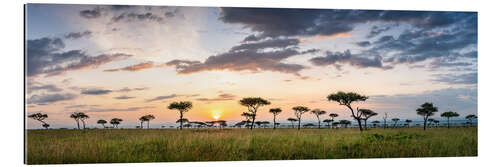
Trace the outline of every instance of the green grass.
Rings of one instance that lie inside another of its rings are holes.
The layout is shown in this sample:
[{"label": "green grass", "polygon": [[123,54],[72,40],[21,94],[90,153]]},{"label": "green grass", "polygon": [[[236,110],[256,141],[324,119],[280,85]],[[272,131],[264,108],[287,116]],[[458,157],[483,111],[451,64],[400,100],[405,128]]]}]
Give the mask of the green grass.
[{"label": "green grass", "polygon": [[251,131],[247,129],[227,129],[223,130],[209,129],[162,130],[158,129],[144,130],[135,129],[83,130],[27,130],[27,164],[101,163],[160,162],[183,161],[218,161],[315,159],[376,158],[414,157],[442,157],[465,156],[477,156],[477,127],[470,128],[431,128],[424,132],[421,128],[374,129],[360,133],[358,129],[302,129],[298,131],[294,129],[255,129]]}]

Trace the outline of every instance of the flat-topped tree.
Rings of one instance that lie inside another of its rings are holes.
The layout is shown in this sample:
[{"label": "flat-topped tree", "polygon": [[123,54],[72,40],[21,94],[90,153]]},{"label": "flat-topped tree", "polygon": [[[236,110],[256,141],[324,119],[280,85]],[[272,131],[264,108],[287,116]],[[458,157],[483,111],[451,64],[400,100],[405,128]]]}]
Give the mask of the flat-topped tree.
[{"label": "flat-topped tree", "polygon": [[[329,113],[329,117],[331,117],[331,119],[332,125],[336,116],[337,118],[339,115],[335,113],[331,113],[330,115]],[[334,125],[330,126],[330,127],[334,127],[332,126]]]},{"label": "flat-topped tree", "polygon": [[360,111],[362,115],[362,119],[364,122],[364,128],[367,129],[367,120],[372,117],[377,115],[379,114],[369,109],[359,109],[359,111]]},{"label": "flat-topped tree", "polygon": [[355,113],[351,105],[352,102],[366,101],[368,98],[368,96],[364,96],[353,92],[345,92],[339,91],[339,92],[328,95],[327,98],[330,101],[335,101],[339,103],[339,105],[343,105],[347,107],[351,112],[352,116],[358,123],[358,125],[361,132],[363,129],[361,122],[362,118],[361,117],[362,115],[360,111],[358,109],[356,113]]},{"label": "flat-topped tree", "polygon": [[80,118],[77,112],[75,112],[71,114],[70,117],[71,118],[75,120],[77,124],[77,128],[80,129],[80,120],[79,122]]},{"label": "flat-topped tree", "polygon": [[327,126],[331,127],[331,123],[334,121],[331,119],[326,119],[322,121],[325,123],[327,123]]},{"label": "flat-topped tree", "polygon": [[351,121],[347,120],[341,120],[337,123],[344,125],[345,128],[347,128],[347,126],[351,124]]},{"label": "flat-topped tree", "polygon": [[110,124],[112,124],[114,128],[118,128],[118,126],[123,120],[119,118],[114,118],[110,120]]},{"label": "flat-topped tree", "polygon": [[291,108],[296,112],[294,113],[298,121],[298,130],[300,130],[301,122],[301,118],[302,114],[303,114],[309,111],[310,109],[306,107],[302,106],[298,106]]},{"label": "flat-topped tree", "polygon": [[377,127],[377,123],[378,124],[381,122],[377,120],[376,121],[372,121],[373,126],[376,127]]},{"label": "flat-topped tree", "polygon": [[101,120],[103,119],[99,120],[98,119],[97,124],[101,124],[103,127],[104,128],[105,128],[105,124],[108,122],[105,120]]},{"label": "flat-topped tree", "polygon": [[246,106],[250,114],[251,112],[251,118],[252,120],[250,129],[253,130],[254,125],[255,121],[255,118],[257,114],[258,108],[262,106],[271,104],[270,102],[262,98],[258,97],[247,97],[245,98],[244,98],[239,101],[240,105]]},{"label": "flat-topped tree", "polygon": [[80,121],[82,121],[83,129],[86,129],[86,124],[85,120],[91,118],[89,116],[82,112],[79,112],[78,114],[77,112],[79,119],[80,117]]},{"label": "flat-topped tree", "polygon": [[450,118],[454,117],[458,117],[459,115],[459,114],[455,112],[449,111],[450,112],[445,112],[441,114],[441,117],[443,117],[447,118],[447,128],[450,128]]},{"label": "flat-topped tree", "polygon": [[318,123],[318,129],[320,129],[321,125],[321,123],[320,116],[326,114],[326,111],[321,110],[319,109],[315,109],[311,111],[311,114],[313,114],[317,117]]},{"label": "flat-topped tree", "polygon": [[297,122],[298,120],[294,118],[288,118],[287,120],[291,122],[292,126],[293,129],[294,127],[294,122]]},{"label": "flat-topped tree", "polygon": [[397,125],[397,122],[401,119],[397,118],[393,118],[392,120],[394,123],[393,127],[394,129]]},{"label": "flat-topped tree", "polygon": [[276,129],[276,116],[280,114],[282,111],[280,108],[273,108],[268,111],[273,114],[273,129]]},{"label": "flat-topped tree", "polygon": [[475,119],[477,119],[477,116],[473,114],[470,114],[468,115],[464,118],[468,120],[468,122],[467,123],[471,125],[472,125],[472,121]]},{"label": "flat-topped tree", "polygon": [[424,120],[424,130],[426,129],[428,118],[433,115],[434,115],[434,113],[438,112],[438,108],[433,105],[432,103],[426,102],[419,107],[421,108],[416,109],[418,115],[419,115],[423,116]]},{"label": "flat-topped tree", "polygon": [[47,129],[48,129],[48,125],[47,127],[44,126],[46,126],[45,124],[49,125],[47,123],[43,121],[44,119],[48,118],[48,115],[46,114],[38,113],[34,113],[29,115],[28,114],[28,118],[30,118],[38,121],[42,123],[42,127],[46,128]]},{"label": "flat-topped tree", "polygon": [[410,122],[411,124],[412,120],[406,119],[405,122],[408,128],[410,127]]},{"label": "flat-topped tree", "polygon": [[141,130],[143,127],[143,122],[147,122],[147,127],[149,130],[149,122],[154,119],[155,119],[155,116],[151,114],[146,115],[139,118],[140,122],[141,120]]},{"label": "flat-topped tree", "polygon": [[[175,102],[171,103],[168,107],[168,109],[173,110],[178,110],[180,114],[180,120],[182,120],[184,116],[184,113],[188,112],[193,106],[191,102],[187,101],[181,101],[179,102]],[[183,126],[183,121],[180,121],[180,130],[182,130]]]}]

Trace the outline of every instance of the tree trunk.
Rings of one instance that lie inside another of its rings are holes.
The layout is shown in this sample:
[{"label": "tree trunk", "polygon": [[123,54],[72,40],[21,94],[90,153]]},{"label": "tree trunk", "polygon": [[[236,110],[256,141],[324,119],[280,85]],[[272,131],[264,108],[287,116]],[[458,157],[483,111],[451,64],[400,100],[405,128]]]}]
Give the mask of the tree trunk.
[{"label": "tree trunk", "polygon": [[143,128],[143,121],[141,121],[141,126],[140,126],[142,130]]},{"label": "tree trunk", "polygon": [[355,117],[354,111],[353,110],[351,106],[350,105],[346,105],[350,110],[353,118],[355,118],[357,120],[360,131],[363,131],[362,124],[361,125],[361,120],[359,118]]},{"label": "tree trunk", "polygon": [[301,123],[301,119],[299,117],[298,122],[298,130],[300,130]]},{"label": "tree trunk", "polygon": [[320,120],[318,116],[318,129],[322,129],[320,128],[321,124],[320,126]]},{"label": "tree trunk", "polygon": [[255,119],[255,113],[252,117],[252,123],[250,129],[253,130]]},{"label": "tree trunk", "polygon": [[364,128],[367,129],[367,119],[364,119]]},{"label": "tree trunk", "polygon": [[450,121],[449,123],[450,118],[448,116],[447,121],[447,127],[449,130],[450,126]]},{"label": "tree trunk", "polygon": [[276,129],[276,115],[274,115],[273,122],[274,123],[273,126],[273,130]]},{"label": "tree trunk", "polygon": [[78,120],[76,121],[77,123],[77,128],[80,129],[80,125]]},{"label": "tree trunk", "polygon": [[182,130],[183,126],[183,115],[181,111],[180,118],[180,130]]},{"label": "tree trunk", "polygon": [[105,125],[103,124],[102,123],[103,129],[105,129]]},{"label": "tree trunk", "polygon": [[147,121],[147,129],[149,129],[149,121]]},{"label": "tree trunk", "polygon": [[362,124],[360,119],[355,119],[357,120],[360,131],[363,131]]},{"label": "tree trunk", "polygon": [[426,130],[427,120],[428,119],[424,117],[424,132]]}]

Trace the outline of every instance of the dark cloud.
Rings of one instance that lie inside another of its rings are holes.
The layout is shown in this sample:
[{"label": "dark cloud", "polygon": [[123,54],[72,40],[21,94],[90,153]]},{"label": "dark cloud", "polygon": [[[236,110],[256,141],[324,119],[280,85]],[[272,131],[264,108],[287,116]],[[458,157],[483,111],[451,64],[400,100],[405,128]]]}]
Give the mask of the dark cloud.
[{"label": "dark cloud", "polygon": [[61,101],[71,100],[76,98],[77,96],[73,94],[67,93],[65,94],[49,94],[33,95],[27,99],[27,104],[48,104]]},{"label": "dark cloud", "polygon": [[323,9],[296,9],[274,8],[234,8],[221,8],[221,13],[220,20],[227,23],[239,24],[256,32],[262,37],[297,36],[335,35],[352,31],[357,24],[372,22],[403,23],[410,24],[417,27],[426,28],[443,27],[460,21],[461,17],[470,13],[458,12],[439,12],[417,11],[386,11],[364,10],[345,10]]},{"label": "dark cloud", "polygon": [[173,60],[165,64],[168,66],[174,66],[179,74],[188,74],[206,71],[219,70],[238,71],[242,71],[246,70],[254,72],[269,71],[294,74],[299,76],[298,72],[306,68],[305,66],[297,64],[291,64],[283,63],[282,61],[293,56],[301,55],[310,53],[314,53],[318,51],[317,49],[312,49],[304,51],[299,51],[297,46],[299,43],[299,39],[275,39],[271,39],[257,42],[247,43],[242,43],[233,47],[227,52],[208,57],[204,62],[181,60]]},{"label": "dark cloud", "polygon": [[64,34],[64,38],[69,39],[78,39],[84,37],[90,37],[92,34],[92,32],[87,30],[88,31],[78,32],[72,32],[65,35]]},{"label": "dark cloud", "polygon": [[158,96],[152,99],[149,99],[145,101],[147,102],[159,101],[162,100],[169,99],[177,97],[179,97],[175,94],[170,94],[172,95],[162,96]]},{"label": "dark cloud", "polygon": [[80,108],[95,107],[101,106],[99,105],[71,105],[69,106],[64,107],[67,109]]},{"label": "dark cloud", "polygon": [[114,72],[123,71],[134,72],[138,71],[155,67],[153,62],[149,61],[151,62],[145,62],[128,66],[121,68],[111,69],[103,70],[103,72]]},{"label": "dark cloud", "polygon": [[132,88],[124,87],[124,88],[117,90],[113,91],[116,92],[127,92],[136,91],[140,91],[150,89],[146,87]]},{"label": "dark cloud", "polygon": [[137,13],[132,12],[128,13],[123,13],[117,16],[111,18],[111,21],[114,22],[118,22],[125,21],[129,22],[134,21],[150,21],[161,22],[163,21],[163,17],[156,15],[150,12],[144,13]]},{"label": "dark cloud", "polygon": [[438,78],[433,80],[435,82],[450,84],[464,84],[466,85],[477,84],[478,80],[478,76],[477,72],[470,72],[472,73],[456,74],[439,74],[433,75]]},{"label": "dark cloud", "polygon": [[360,55],[355,55],[351,54],[349,50],[344,51],[346,52],[335,52],[335,53],[328,51],[326,52],[326,56],[322,57],[315,57],[311,59],[309,61],[315,65],[320,66],[334,65],[335,66],[339,69],[342,64],[348,64],[354,67],[361,68],[366,68],[370,67],[384,69],[389,69],[393,67],[388,66],[384,66],[382,63],[382,58],[379,56],[375,56],[372,58],[367,58]]},{"label": "dark cloud", "polygon": [[124,95],[122,96],[114,97],[114,99],[122,100],[136,98],[134,97]]},{"label": "dark cloud", "polygon": [[108,94],[112,92],[112,90],[102,89],[83,89],[85,90],[81,90],[81,94],[90,95],[99,95]]},{"label": "dark cloud", "polygon": [[80,16],[84,18],[91,19],[97,18],[101,16],[101,8],[97,7],[96,8],[84,10],[80,11]]},{"label": "dark cloud", "polygon": [[33,92],[40,91],[44,90],[48,92],[58,92],[62,91],[62,89],[57,87],[57,86],[50,84],[45,85],[28,82],[28,84],[26,88],[27,89],[27,93],[31,93]]},{"label": "dark cloud", "polygon": [[398,24],[391,24],[393,25],[377,26],[372,26],[372,27],[368,35],[367,34],[367,38],[371,38],[376,36],[391,29],[392,28]]},{"label": "dark cloud", "polygon": [[142,107],[137,107],[119,108],[92,108],[85,110],[79,110],[76,112],[84,112],[88,113],[92,112],[96,113],[103,112],[120,112],[137,111],[147,109],[151,109],[156,107],[150,106],[140,106]]},{"label": "dark cloud", "polygon": [[363,41],[355,43],[357,45],[361,47],[366,47],[370,45],[371,43],[368,41]]},{"label": "dark cloud", "polygon": [[60,38],[39,38],[41,39],[27,40],[27,76],[36,76],[42,74],[46,76],[60,75],[68,71],[78,70],[90,68],[96,68],[103,64],[109,63],[109,62],[121,60],[131,57],[132,55],[122,53],[106,54],[101,54],[97,56],[90,56],[81,50],[77,50],[63,51],[65,44]]},{"label": "dark cloud", "polygon": [[217,101],[221,101],[234,100],[236,96],[231,94],[223,93],[225,94],[219,94],[217,97],[213,98],[198,98],[195,100],[209,102]]}]

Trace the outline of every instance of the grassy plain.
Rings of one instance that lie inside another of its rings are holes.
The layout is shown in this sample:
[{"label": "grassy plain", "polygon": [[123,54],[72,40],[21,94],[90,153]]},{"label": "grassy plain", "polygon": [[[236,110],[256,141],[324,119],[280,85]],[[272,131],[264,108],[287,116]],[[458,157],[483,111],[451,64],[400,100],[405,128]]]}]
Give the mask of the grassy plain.
[{"label": "grassy plain", "polygon": [[170,129],[112,129],[72,130],[27,130],[26,160],[28,164],[61,164],[84,163],[121,163],[144,162],[203,161],[273,160],[324,159],[369,158],[425,157],[477,156],[477,127],[469,128],[431,128],[425,131],[420,128],[370,129],[361,133],[358,129],[353,128],[341,129],[287,129],[255,129],[251,131],[247,129],[186,129],[182,131]]}]

